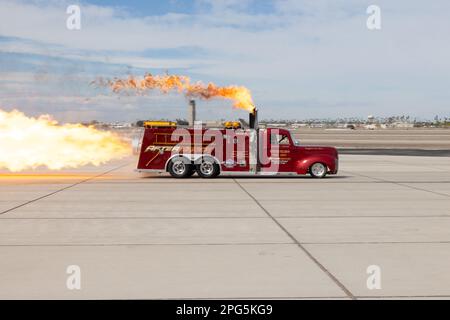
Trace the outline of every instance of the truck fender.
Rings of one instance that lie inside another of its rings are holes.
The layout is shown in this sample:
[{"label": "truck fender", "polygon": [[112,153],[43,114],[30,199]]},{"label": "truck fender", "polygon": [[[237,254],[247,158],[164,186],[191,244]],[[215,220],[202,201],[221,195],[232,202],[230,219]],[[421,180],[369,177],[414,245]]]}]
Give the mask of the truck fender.
[{"label": "truck fender", "polygon": [[183,159],[186,164],[193,162],[186,156],[181,154],[174,154],[166,161],[165,166],[165,171],[168,171],[168,168],[169,164],[173,159],[178,158],[183,158]]},{"label": "truck fender", "polygon": [[200,162],[201,158],[206,157],[214,159],[215,162],[220,165],[221,164],[219,160],[215,157],[211,155],[207,154],[173,154],[166,162],[165,167],[165,171],[169,170],[168,169],[168,165],[172,159],[180,157],[184,158],[186,161],[186,163],[196,164]]},{"label": "truck fender", "polygon": [[220,161],[215,157],[211,155],[207,154],[203,155],[201,155],[194,157],[193,162],[195,164],[200,164],[202,159],[203,158],[207,158],[211,159],[219,165],[220,165]]},{"label": "truck fender", "polygon": [[305,174],[308,172],[309,168],[312,164],[316,162],[320,162],[326,165],[327,166],[329,171],[334,171],[335,167],[335,162],[333,158],[327,155],[322,155],[320,156],[312,156],[302,160],[298,161],[297,166],[297,173],[300,174]]}]

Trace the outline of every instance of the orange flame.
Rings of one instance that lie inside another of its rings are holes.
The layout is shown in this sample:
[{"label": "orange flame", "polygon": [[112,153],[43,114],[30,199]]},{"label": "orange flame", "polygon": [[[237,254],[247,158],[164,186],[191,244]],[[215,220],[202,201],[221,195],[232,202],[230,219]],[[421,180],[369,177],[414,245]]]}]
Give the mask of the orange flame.
[{"label": "orange flame", "polygon": [[187,97],[204,99],[219,98],[229,99],[234,101],[234,107],[246,110],[249,112],[253,112],[255,108],[251,93],[246,87],[240,86],[233,86],[219,87],[212,83],[206,85],[200,82],[191,83],[190,77],[178,75],[157,75],[147,74],[141,79],[137,79],[131,75],[128,79],[117,79],[104,81],[102,80],[94,81],[94,83],[104,86],[109,86],[115,92],[119,92],[129,90],[134,90],[141,92],[148,90],[156,89],[163,93],[167,93],[171,91],[177,91],[180,93],[184,93]]},{"label": "orange flame", "polygon": [[124,157],[130,153],[130,146],[118,136],[111,132],[98,130],[92,127],[86,127],[80,124],[68,124],[60,125],[46,114],[36,118],[28,117],[16,110],[10,112],[0,111],[0,169],[7,169],[14,172],[45,166],[50,169],[75,168],[83,165],[92,164],[97,166],[110,160]]}]

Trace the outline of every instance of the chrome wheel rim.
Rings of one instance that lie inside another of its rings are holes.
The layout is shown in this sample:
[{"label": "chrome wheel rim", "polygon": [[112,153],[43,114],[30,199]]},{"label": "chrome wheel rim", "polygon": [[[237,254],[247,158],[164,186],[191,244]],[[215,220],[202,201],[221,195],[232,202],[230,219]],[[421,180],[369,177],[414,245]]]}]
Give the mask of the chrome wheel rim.
[{"label": "chrome wheel rim", "polygon": [[324,165],[320,163],[316,163],[312,165],[311,170],[312,174],[316,176],[322,176],[324,175],[326,170]]},{"label": "chrome wheel rim", "polygon": [[173,163],[172,169],[175,174],[180,175],[184,174],[185,170],[186,172],[186,167],[185,163],[181,160],[178,160]]},{"label": "chrome wheel rim", "polygon": [[212,163],[208,161],[204,161],[206,162],[202,162],[200,166],[200,170],[203,175],[211,175],[213,172],[214,168],[213,163]]}]

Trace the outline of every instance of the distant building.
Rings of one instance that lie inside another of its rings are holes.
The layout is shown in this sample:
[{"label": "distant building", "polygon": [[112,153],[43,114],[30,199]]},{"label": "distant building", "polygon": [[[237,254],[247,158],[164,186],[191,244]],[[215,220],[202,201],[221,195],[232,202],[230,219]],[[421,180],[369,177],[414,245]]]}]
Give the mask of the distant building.
[{"label": "distant building", "polygon": [[396,122],[392,124],[392,127],[399,128],[412,128],[414,127],[414,123],[402,122]]},{"label": "distant building", "polygon": [[285,127],[288,125],[285,123],[268,123],[267,126],[270,127]]}]

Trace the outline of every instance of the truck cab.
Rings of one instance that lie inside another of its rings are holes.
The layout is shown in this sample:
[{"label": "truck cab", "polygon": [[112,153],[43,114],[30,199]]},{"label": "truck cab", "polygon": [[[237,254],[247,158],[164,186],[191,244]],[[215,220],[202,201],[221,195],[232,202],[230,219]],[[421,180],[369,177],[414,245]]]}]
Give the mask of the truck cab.
[{"label": "truck cab", "polygon": [[264,145],[268,159],[261,167],[261,171],[269,170],[270,171],[274,163],[278,165],[278,170],[280,173],[303,174],[310,174],[315,177],[321,178],[328,174],[336,174],[338,170],[338,152],[334,147],[316,146],[302,146],[299,141],[294,139],[289,130],[276,128],[267,128],[267,133],[265,134],[268,138]]}]

